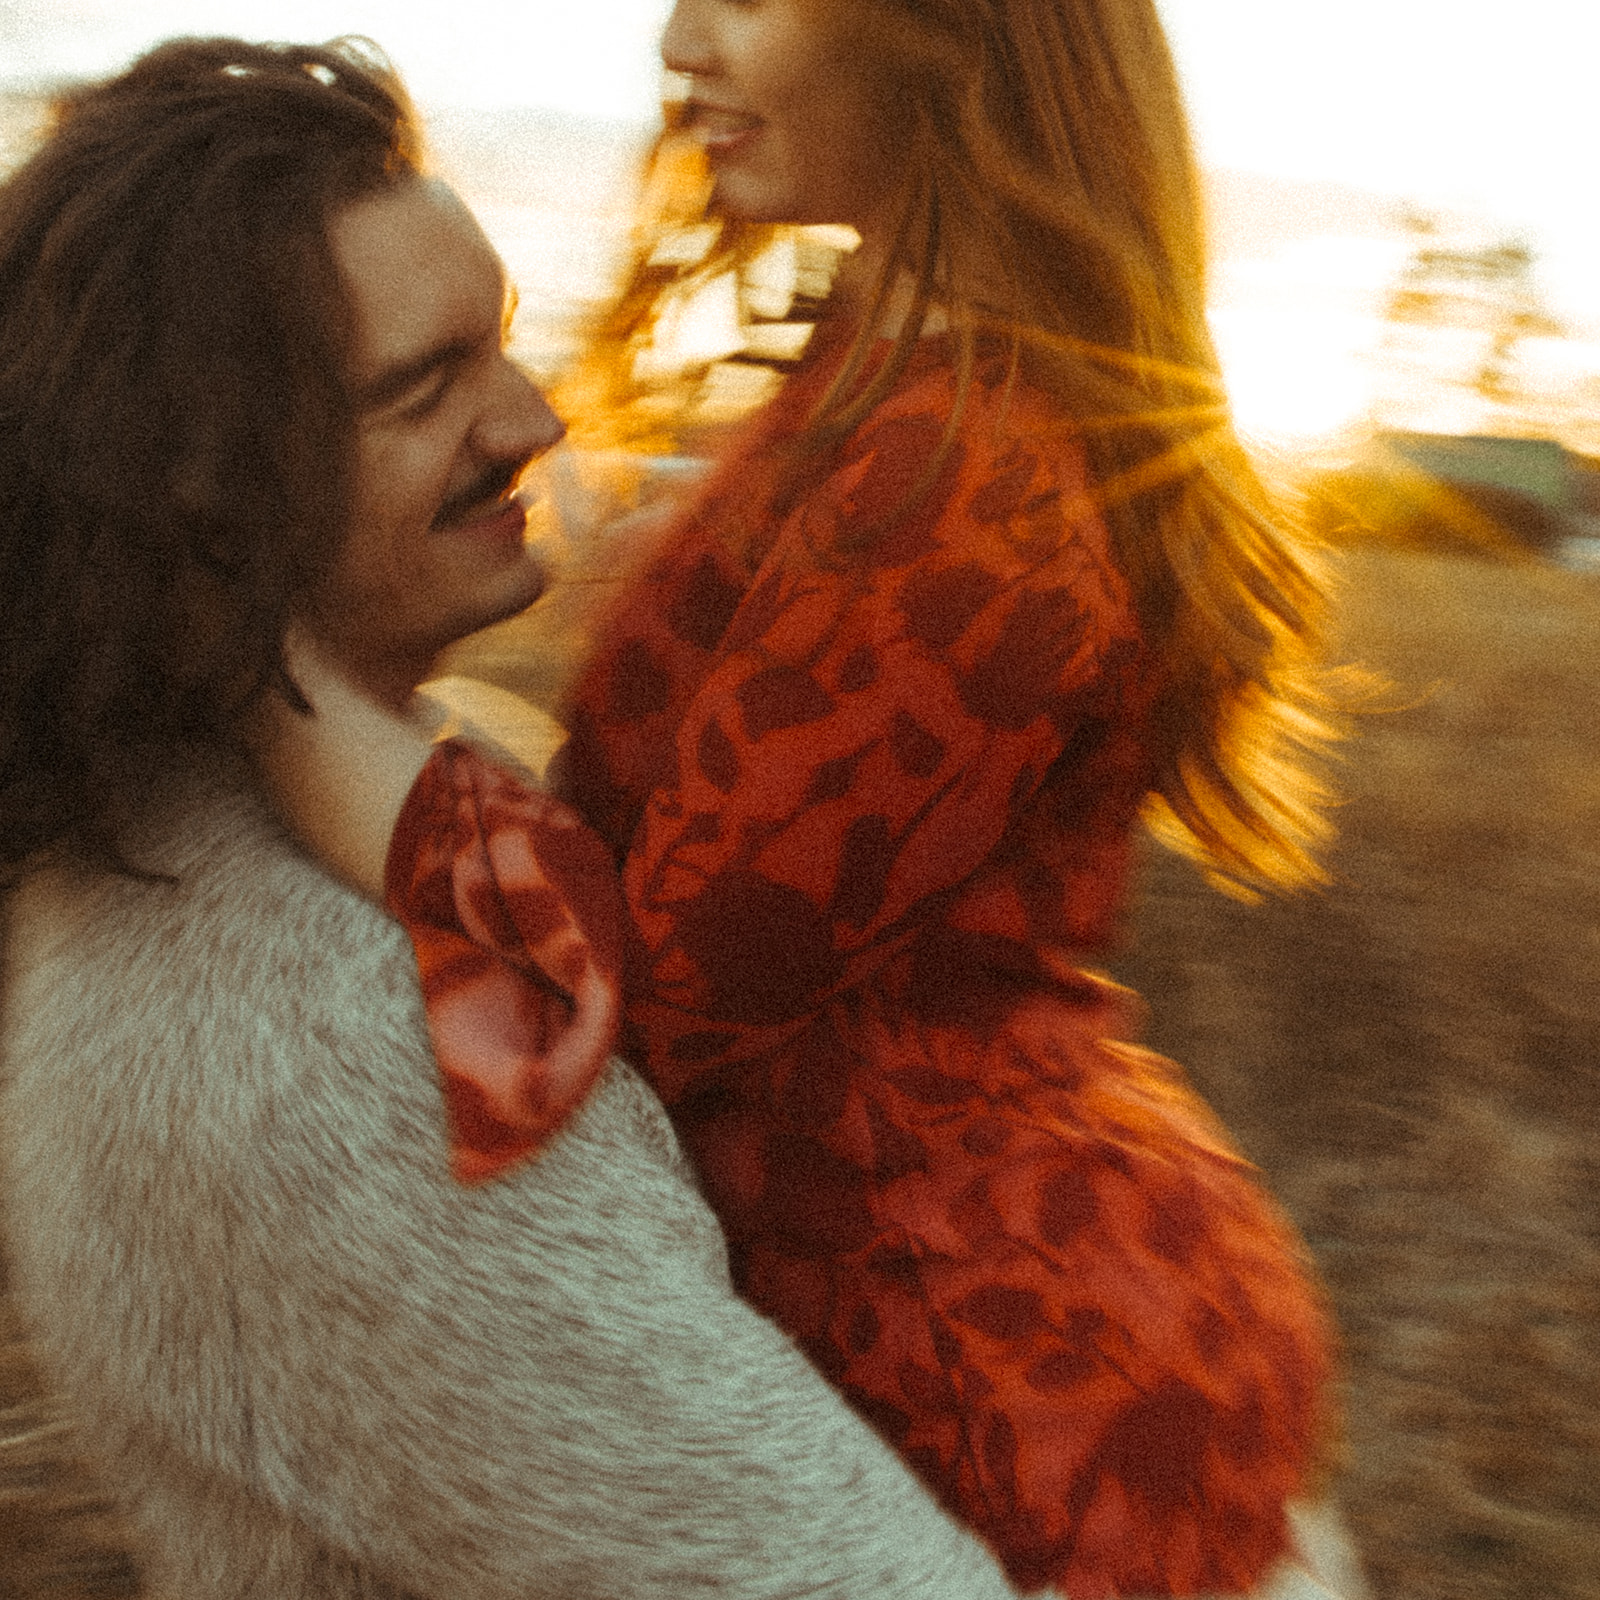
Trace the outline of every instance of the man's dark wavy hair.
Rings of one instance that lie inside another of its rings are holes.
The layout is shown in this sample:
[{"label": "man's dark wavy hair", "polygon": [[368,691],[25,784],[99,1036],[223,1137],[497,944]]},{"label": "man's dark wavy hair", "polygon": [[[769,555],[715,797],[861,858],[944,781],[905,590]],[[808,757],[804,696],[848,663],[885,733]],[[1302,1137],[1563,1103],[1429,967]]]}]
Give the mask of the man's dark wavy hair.
[{"label": "man's dark wavy hair", "polygon": [[340,377],[352,328],[327,233],[334,211],[418,173],[421,137],[405,91],[376,47],[356,39],[321,46],[255,45],[231,39],[179,39],[157,47],[116,78],[61,95],[44,142],[0,187],[0,873],[57,844],[120,863],[120,829],[153,779],[181,748],[229,744],[254,698],[283,675],[282,644],[289,612],[337,555],[345,527],[354,418]]}]

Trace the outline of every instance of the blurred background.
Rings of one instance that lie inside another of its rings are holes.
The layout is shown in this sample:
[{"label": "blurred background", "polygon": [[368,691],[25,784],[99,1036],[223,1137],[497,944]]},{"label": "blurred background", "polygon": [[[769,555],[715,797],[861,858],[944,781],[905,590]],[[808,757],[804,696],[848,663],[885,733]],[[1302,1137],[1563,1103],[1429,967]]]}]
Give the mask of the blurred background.
[{"label": "blurred background", "polygon": [[[1265,0],[1161,0],[1187,89],[1210,200],[1213,325],[1242,429],[1333,546],[1341,652],[1383,674],[1391,687],[1339,764],[1341,834],[1326,892],[1252,908],[1214,894],[1184,865],[1151,853],[1118,972],[1150,1001],[1150,1039],[1188,1065],[1296,1217],[1320,1263],[1347,1337],[1348,1459],[1341,1485],[1379,1600],[1600,1600],[1600,574],[1600,205],[1595,204],[1600,8],[1582,0],[1346,0],[1334,7]],[[516,348],[539,374],[559,371],[585,311],[606,297],[626,234],[633,182],[662,89],[654,48],[665,1],[467,0],[0,0],[0,167],[24,152],[51,85],[115,70],[152,41],[181,32],[307,39],[367,32],[390,52],[427,114],[438,159],[479,212],[521,290]],[[0,1336],[0,1598],[141,1592],[102,1484],[81,1464],[64,1398],[45,1394],[13,1319]]]}]

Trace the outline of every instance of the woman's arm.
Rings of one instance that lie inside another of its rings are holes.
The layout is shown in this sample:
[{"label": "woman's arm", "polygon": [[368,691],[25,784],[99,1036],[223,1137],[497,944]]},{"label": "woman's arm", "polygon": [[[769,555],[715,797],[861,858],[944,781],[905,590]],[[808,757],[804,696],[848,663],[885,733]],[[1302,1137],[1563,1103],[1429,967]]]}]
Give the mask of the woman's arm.
[{"label": "woman's arm", "polygon": [[311,710],[302,713],[276,692],[261,706],[250,734],[255,763],[277,812],[306,847],[347,884],[380,903],[384,900],[386,857],[397,817],[434,744],[447,737],[462,737],[492,759],[536,783],[565,736],[555,719],[506,689],[462,676],[446,676],[423,684],[404,714],[390,710],[353,685],[302,630],[292,626],[285,645],[286,665]]}]

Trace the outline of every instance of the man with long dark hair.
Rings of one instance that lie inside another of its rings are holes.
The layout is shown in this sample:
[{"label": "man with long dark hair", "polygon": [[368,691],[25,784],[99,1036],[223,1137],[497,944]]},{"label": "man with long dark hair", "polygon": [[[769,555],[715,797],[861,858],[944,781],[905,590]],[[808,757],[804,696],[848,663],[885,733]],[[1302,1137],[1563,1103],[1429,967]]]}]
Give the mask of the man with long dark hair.
[{"label": "man with long dark hair", "polygon": [[[377,701],[402,706],[442,646],[533,601],[542,582],[514,487],[561,428],[503,350],[507,292],[500,264],[460,201],[426,174],[405,95],[375,53],[349,43],[313,49],[206,40],[164,45],[116,79],[66,97],[48,140],[0,190],[0,855],[8,882],[0,1098],[0,1206],[15,1286],[44,1356],[125,1496],[155,1592],[200,1597],[562,1597],[1007,1596],[997,1569],[776,1331],[733,1297],[719,1235],[650,1093],[603,1045],[534,1159],[496,1183],[459,1183],[446,1167],[446,1117],[409,944],[383,912],[320,870],[273,818],[271,728],[312,714],[302,662],[326,661]],[[552,981],[545,996],[557,1034],[587,1002]]]}]

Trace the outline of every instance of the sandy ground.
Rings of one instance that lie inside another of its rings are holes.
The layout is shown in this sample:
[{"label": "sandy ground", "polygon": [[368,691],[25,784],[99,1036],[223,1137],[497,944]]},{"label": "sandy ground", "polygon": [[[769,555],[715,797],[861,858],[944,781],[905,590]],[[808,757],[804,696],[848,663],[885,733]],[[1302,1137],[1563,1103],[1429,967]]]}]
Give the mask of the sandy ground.
[{"label": "sandy ground", "polygon": [[[1600,581],[1542,567],[1506,568],[1420,555],[1364,555],[1346,560],[1347,652],[1391,676],[1397,709],[1373,718],[1343,764],[1342,832],[1327,893],[1249,909],[1213,893],[1183,863],[1152,856],[1120,974],[1151,1002],[1150,1040],[1188,1064],[1302,1226],[1323,1269],[1347,1339],[1349,1463],[1341,1488],[1379,1600],[1600,1600]],[[138,1593],[95,1480],[70,1466],[72,1437],[53,1423],[12,1323],[0,1324],[0,1600]]]}]

